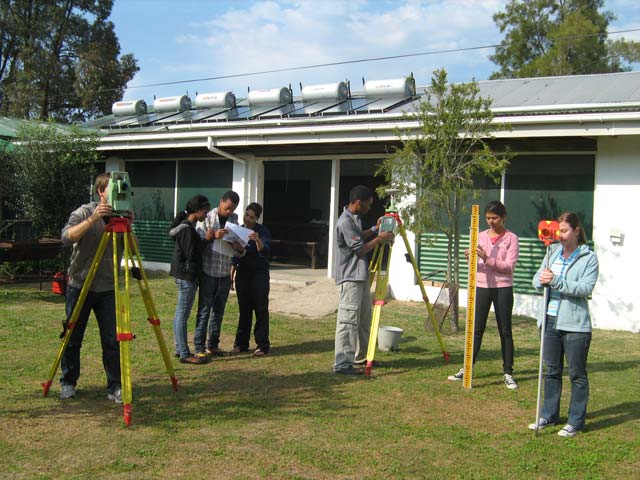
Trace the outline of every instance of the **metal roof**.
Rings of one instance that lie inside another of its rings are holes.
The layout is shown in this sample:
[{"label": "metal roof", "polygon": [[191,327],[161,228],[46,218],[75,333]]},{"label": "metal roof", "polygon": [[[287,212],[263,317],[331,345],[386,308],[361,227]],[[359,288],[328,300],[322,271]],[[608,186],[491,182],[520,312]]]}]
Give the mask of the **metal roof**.
[{"label": "metal roof", "polygon": [[[494,113],[502,115],[565,113],[596,112],[620,112],[640,109],[640,72],[623,72],[621,73],[479,81],[480,96],[491,98]],[[152,112],[141,116],[120,117],[108,116],[89,122],[84,125],[104,130],[109,135],[115,135],[123,131],[157,131],[167,127],[217,123],[219,128],[231,121],[243,121],[259,126],[275,119],[309,121],[331,116],[333,122],[351,121],[355,115],[372,118],[383,114],[401,116],[404,112],[415,112],[418,102],[425,101],[427,86],[417,87],[417,97],[387,99],[383,102],[378,99],[364,97],[361,92],[354,92],[352,99],[335,101],[330,108],[315,108],[315,104],[307,107],[300,98],[294,98],[291,104],[279,105],[254,111],[242,106],[242,100],[235,108],[213,115],[203,115],[204,111],[190,110],[180,114],[171,114],[164,118],[156,118]]]},{"label": "metal roof", "polygon": [[589,110],[589,107],[609,105],[612,109],[633,103],[640,107],[640,72],[621,72],[623,73],[583,75],[558,77],[548,77],[496,80],[482,81],[478,82],[481,97],[492,97],[492,109],[502,108],[572,106],[581,110]]}]

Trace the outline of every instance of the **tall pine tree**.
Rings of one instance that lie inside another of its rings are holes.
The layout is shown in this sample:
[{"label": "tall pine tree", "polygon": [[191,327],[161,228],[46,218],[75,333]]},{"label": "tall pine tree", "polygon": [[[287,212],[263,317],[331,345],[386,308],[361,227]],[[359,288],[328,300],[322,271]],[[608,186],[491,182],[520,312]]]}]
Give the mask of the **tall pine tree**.
[{"label": "tall pine tree", "polygon": [[108,20],[113,6],[113,0],[3,0],[0,4],[0,114],[22,118],[51,118],[63,121],[82,121],[108,112],[111,104],[121,98],[125,87],[139,69],[132,54],[120,55],[120,47],[112,22]]},{"label": "tall pine tree", "polygon": [[611,21],[615,19],[615,14],[604,9],[604,0],[510,0],[504,10],[494,15],[494,21],[505,36],[491,59],[500,69],[491,78],[508,78],[568,75],[625,71],[630,69],[629,63],[640,61],[640,43],[623,39],[611,40],[607,38],[607,30]]}]

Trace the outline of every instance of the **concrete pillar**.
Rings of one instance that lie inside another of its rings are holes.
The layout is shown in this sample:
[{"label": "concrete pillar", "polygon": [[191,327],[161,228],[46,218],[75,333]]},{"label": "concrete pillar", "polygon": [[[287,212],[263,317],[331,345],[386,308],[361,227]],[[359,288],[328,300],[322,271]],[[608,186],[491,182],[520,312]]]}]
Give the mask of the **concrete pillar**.
[{"label": "concrete pillar", "polygon": [[340,159],[332,159],[331,175],[330,200],[329,230],[328,245],[327,277],[331,278],[334,277],[335,259],[336,255],[335,248],[335,233],[336,223],[340,213],[339,197],[340,181]]}]

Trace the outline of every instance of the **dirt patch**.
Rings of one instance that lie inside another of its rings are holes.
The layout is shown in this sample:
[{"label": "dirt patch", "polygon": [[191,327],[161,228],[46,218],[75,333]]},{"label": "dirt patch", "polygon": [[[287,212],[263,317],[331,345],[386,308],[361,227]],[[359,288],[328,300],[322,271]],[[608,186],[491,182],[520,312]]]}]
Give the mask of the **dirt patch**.
[{"label": "dirt patch", "polygon": [[270,312],[283,314],[288,316],[320,318],[335,313],[337,310],[339,298],[337,288],[333,279],[327,278],[315,280],[311,285],[299,286],[291,285],[280,283],[272,283],[270,288],[269,303],[269,308]]}]

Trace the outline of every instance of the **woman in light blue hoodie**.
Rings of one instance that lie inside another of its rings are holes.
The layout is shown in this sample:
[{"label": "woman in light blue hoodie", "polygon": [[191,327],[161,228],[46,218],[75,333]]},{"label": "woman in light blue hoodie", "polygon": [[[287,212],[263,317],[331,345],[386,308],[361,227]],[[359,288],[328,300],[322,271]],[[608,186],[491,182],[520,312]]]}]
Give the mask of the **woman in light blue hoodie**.
[{"label": "woman in light blue hoodie", "polygon": [[[571,385],[571,396],[567,423],[557,434],[562,437],[574,437],[584,426],[589,393],[589,385],[586,367],[592,328],[587,299],[591,294],[598,276],[598,260],[595,254],[586,244],[586,236],[579,218],[575,213],[565,212],[558,218],[560,243],[551,247],[549,258],[549,269],[543,264],[534,277],[533,284],[539,290],[546,286],[550,287],[550,298],[546,311],[547,317],[544,341],[543,361],[546,367],[544,382],[544,401],[540,417],[537,421],[538,430],[559,423],[559,416],[563,366],[566,358]],[[528,427],[534,431],[537,424],[533,423]]]}]

